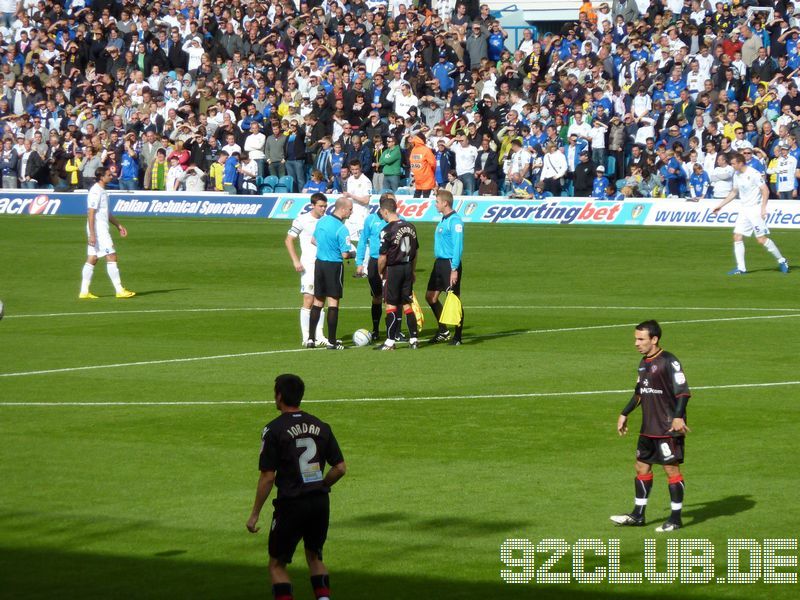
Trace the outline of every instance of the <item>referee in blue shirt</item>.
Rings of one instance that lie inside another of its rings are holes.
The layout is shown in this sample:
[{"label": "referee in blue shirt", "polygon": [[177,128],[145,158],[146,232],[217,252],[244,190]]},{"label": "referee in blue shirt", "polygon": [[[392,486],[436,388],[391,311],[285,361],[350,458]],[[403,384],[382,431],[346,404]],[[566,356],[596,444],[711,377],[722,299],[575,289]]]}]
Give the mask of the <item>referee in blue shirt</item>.
[{"label": "referee in blue shirt", "polygon": [[[435,231],[434,246],[435,261],[427,287],[426,299],[438,321],[442,311],[442,305],[439,301],[439,296],[442,291],[450,291],[461,297],[463,238],[463,221],[453,208],[453,194],[446,190],[438,189],[435,205],[442,218]],[[451,340],[448,327],[439,323],[438,333],[431,339],[431,343],[438,343],[448,341],[450,345],[461,346],[464,317],[462,311],[461,320]]]},{"label": "referee in blue shirt", "polygon": [[316,344],[315,335],[322,308],[326,299],[328,303],[327,322],[329,342],[326,349],[333,350],[344,350],[344,345],[336,336],[339,300],[343,297],[343,260],[351,258],[356,254],[350,251],[351,246],[348,230],[344,222],[352,212],[352,201],[346,198],[339,198],[335,204],[333,214],[322,217],[315,228],[313,240],[317,247],[314,282],[314,300],[310,312],[309,333],[310,337],[305,346],[312,349]]},{"label": "referee in blue shirt", "polygon": [[378,259],[380,255],[381,239],[381,233],[388,224],[376,213],[370,213],[365,220],[362,234],[358,242],[356,254],[357,274],[361,275],[364,271],[363,264],[368,245],[369,247],[369,260],[367,268],[367,274],[372,300],[371,310],[372,324],[372,333],[373,341],[377,341],[380,333],[380,322],[382,310],[383,292],[383,284],[381,276],[378,270]]}]

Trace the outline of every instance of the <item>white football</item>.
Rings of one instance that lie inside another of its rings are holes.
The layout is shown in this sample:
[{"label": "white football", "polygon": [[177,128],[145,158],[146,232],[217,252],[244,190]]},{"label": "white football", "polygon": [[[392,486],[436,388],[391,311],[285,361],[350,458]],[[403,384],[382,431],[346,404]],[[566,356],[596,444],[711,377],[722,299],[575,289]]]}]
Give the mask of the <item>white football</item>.
[{"label": "white football", "polygon": [[355,346],[361,347],[369,345],[372,341],[372,336],[370,332],[365,328],[361,328],[354,332],[352,338]]},{"label": "white football", "polygon": [[0,319],[1,321],[4,315],[4,305],[1,299],[0,302]]}]

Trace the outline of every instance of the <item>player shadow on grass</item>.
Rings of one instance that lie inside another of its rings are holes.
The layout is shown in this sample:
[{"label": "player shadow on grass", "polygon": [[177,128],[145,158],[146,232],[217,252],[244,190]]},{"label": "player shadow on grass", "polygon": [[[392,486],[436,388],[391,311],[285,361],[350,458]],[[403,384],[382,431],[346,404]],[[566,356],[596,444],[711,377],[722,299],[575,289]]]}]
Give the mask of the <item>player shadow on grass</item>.
[{"label": "player shadow on grass", "polygon": [[459,535],[480,532],[490,534],[498,534],[509,533],[522,530],[533,523],[516,520],[482,519],[467,517],[444,516],[421,518],[410,513],[396,512],[366,514],[341,521],[339,525],[345,527],[352,526],[358,529],[364,527],[408,530],[410,528],[416,531],[425,531],[436,530],[448,535]]},{"label": "player shadow on grass", "polygon": [[736,495],[700,504],[692,504],[687,506],[688,510],[684,510],[683,515],[684,522],[693,526],[714,518],[737,515],[737,514],[748,511],[755,507],[756,503],[749,495]]},{"label": "player shadow on grass", "polygon": [[[63,600],[73,599],[145,598],[149,600],[208,599],[236,600],[269,597],[270,587],[265,558],[266,536],[250,537],[243,531],[243,540],[253,551],[244,562],[215,562],[192,560],[185,555],[178,558],[106,555],[44,548],[20,548],[0,547],[0,588],[8,598],[32,598],[57,597]],[[348,569],[333,570],[331,574],[333,597],[351,600],[507,600],[552,599],[565,600],[642,598],[641,586],[630,586],[629,590],[614,586],[584,586],[568,585],[548,587],[532,583],[525,585],[507,585],[500,578],[501,565],[497,549],[492,548],[490,561],[483,573],[475,574],[464,572],[454,574],[444,570],[437,576],[428,576],[405,570],[401,573],[392,572],[392,568],[361,570],[353,566]],[[296,596],[299,600],[312,598],[305,565],[296,557],[289,570],[294,579]],[[360,562],[368,562],[372,550],[365,544],[362,557],[350,557]],[[692,594],[693,600],[713,599],[714,595]],[[476,577],[492,577],[493,581],[475,581]],[[622,562],[631,564],[626,555]],[[745,597],[728,594],[727,598]]]},{"label": "player shadow on grass", "polygon": [[187,291],[192,288],[175,288],[173,289],[147,290],[141,291],[137,291],[136,294],[138,296],[143,296],[173,293],[171,292]]},{"label": "player shadow on grass", "polygon": [[483,343],[489,341],[500,338],[510,337],[522,335],[528,333],[529,329],[525,329],[521,328],[517,329],[501,331],[480,335],[469,335],[470,328],[468,324],[465,326],[464,333],[465,343],[470,345]]}]

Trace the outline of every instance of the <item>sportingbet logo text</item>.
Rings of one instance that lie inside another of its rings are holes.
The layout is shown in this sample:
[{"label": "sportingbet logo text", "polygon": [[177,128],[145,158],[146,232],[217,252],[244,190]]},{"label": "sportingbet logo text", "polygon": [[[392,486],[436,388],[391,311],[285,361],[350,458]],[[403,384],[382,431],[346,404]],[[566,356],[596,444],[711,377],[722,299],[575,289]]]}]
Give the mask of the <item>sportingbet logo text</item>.
[{"label": "sportingbet logo text", "polygon": [[563,224],[576,223],[610,223],[616,219],[622,207],[621,203],[600,203],[590,202],[582,203],[553,201],[542,203],[496,204],[488,207],[482,216],[481,221],[494,223],[501,222],[513,222],[522,223],[547,222]]},{"label": "sportingbet logo text", "polygon": [[47,195],[42,194],[31,198],[9,197],[0,197],[0,214],[20,215],[20,214],[43,215],[50,215],[57,214],[61,204],[61,200],[56,198],[51,198]]}]

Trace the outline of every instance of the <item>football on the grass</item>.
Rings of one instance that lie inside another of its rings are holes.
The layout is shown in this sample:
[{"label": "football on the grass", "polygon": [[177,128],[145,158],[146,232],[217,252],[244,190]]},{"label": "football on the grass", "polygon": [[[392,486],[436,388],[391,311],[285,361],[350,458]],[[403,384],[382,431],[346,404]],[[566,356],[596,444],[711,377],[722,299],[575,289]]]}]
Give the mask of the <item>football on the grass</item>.
[{"label": "football on the grass", "polygon": [[0,319],[1,321],[4,315],[4,305],[1,299],[0,302]]},{"label": "football on the grass", "polygon": [[372,340],[372,335],[366,328],[362,328],[355,331],[352,337],[354,345],[360,347],[370,344]]}]

